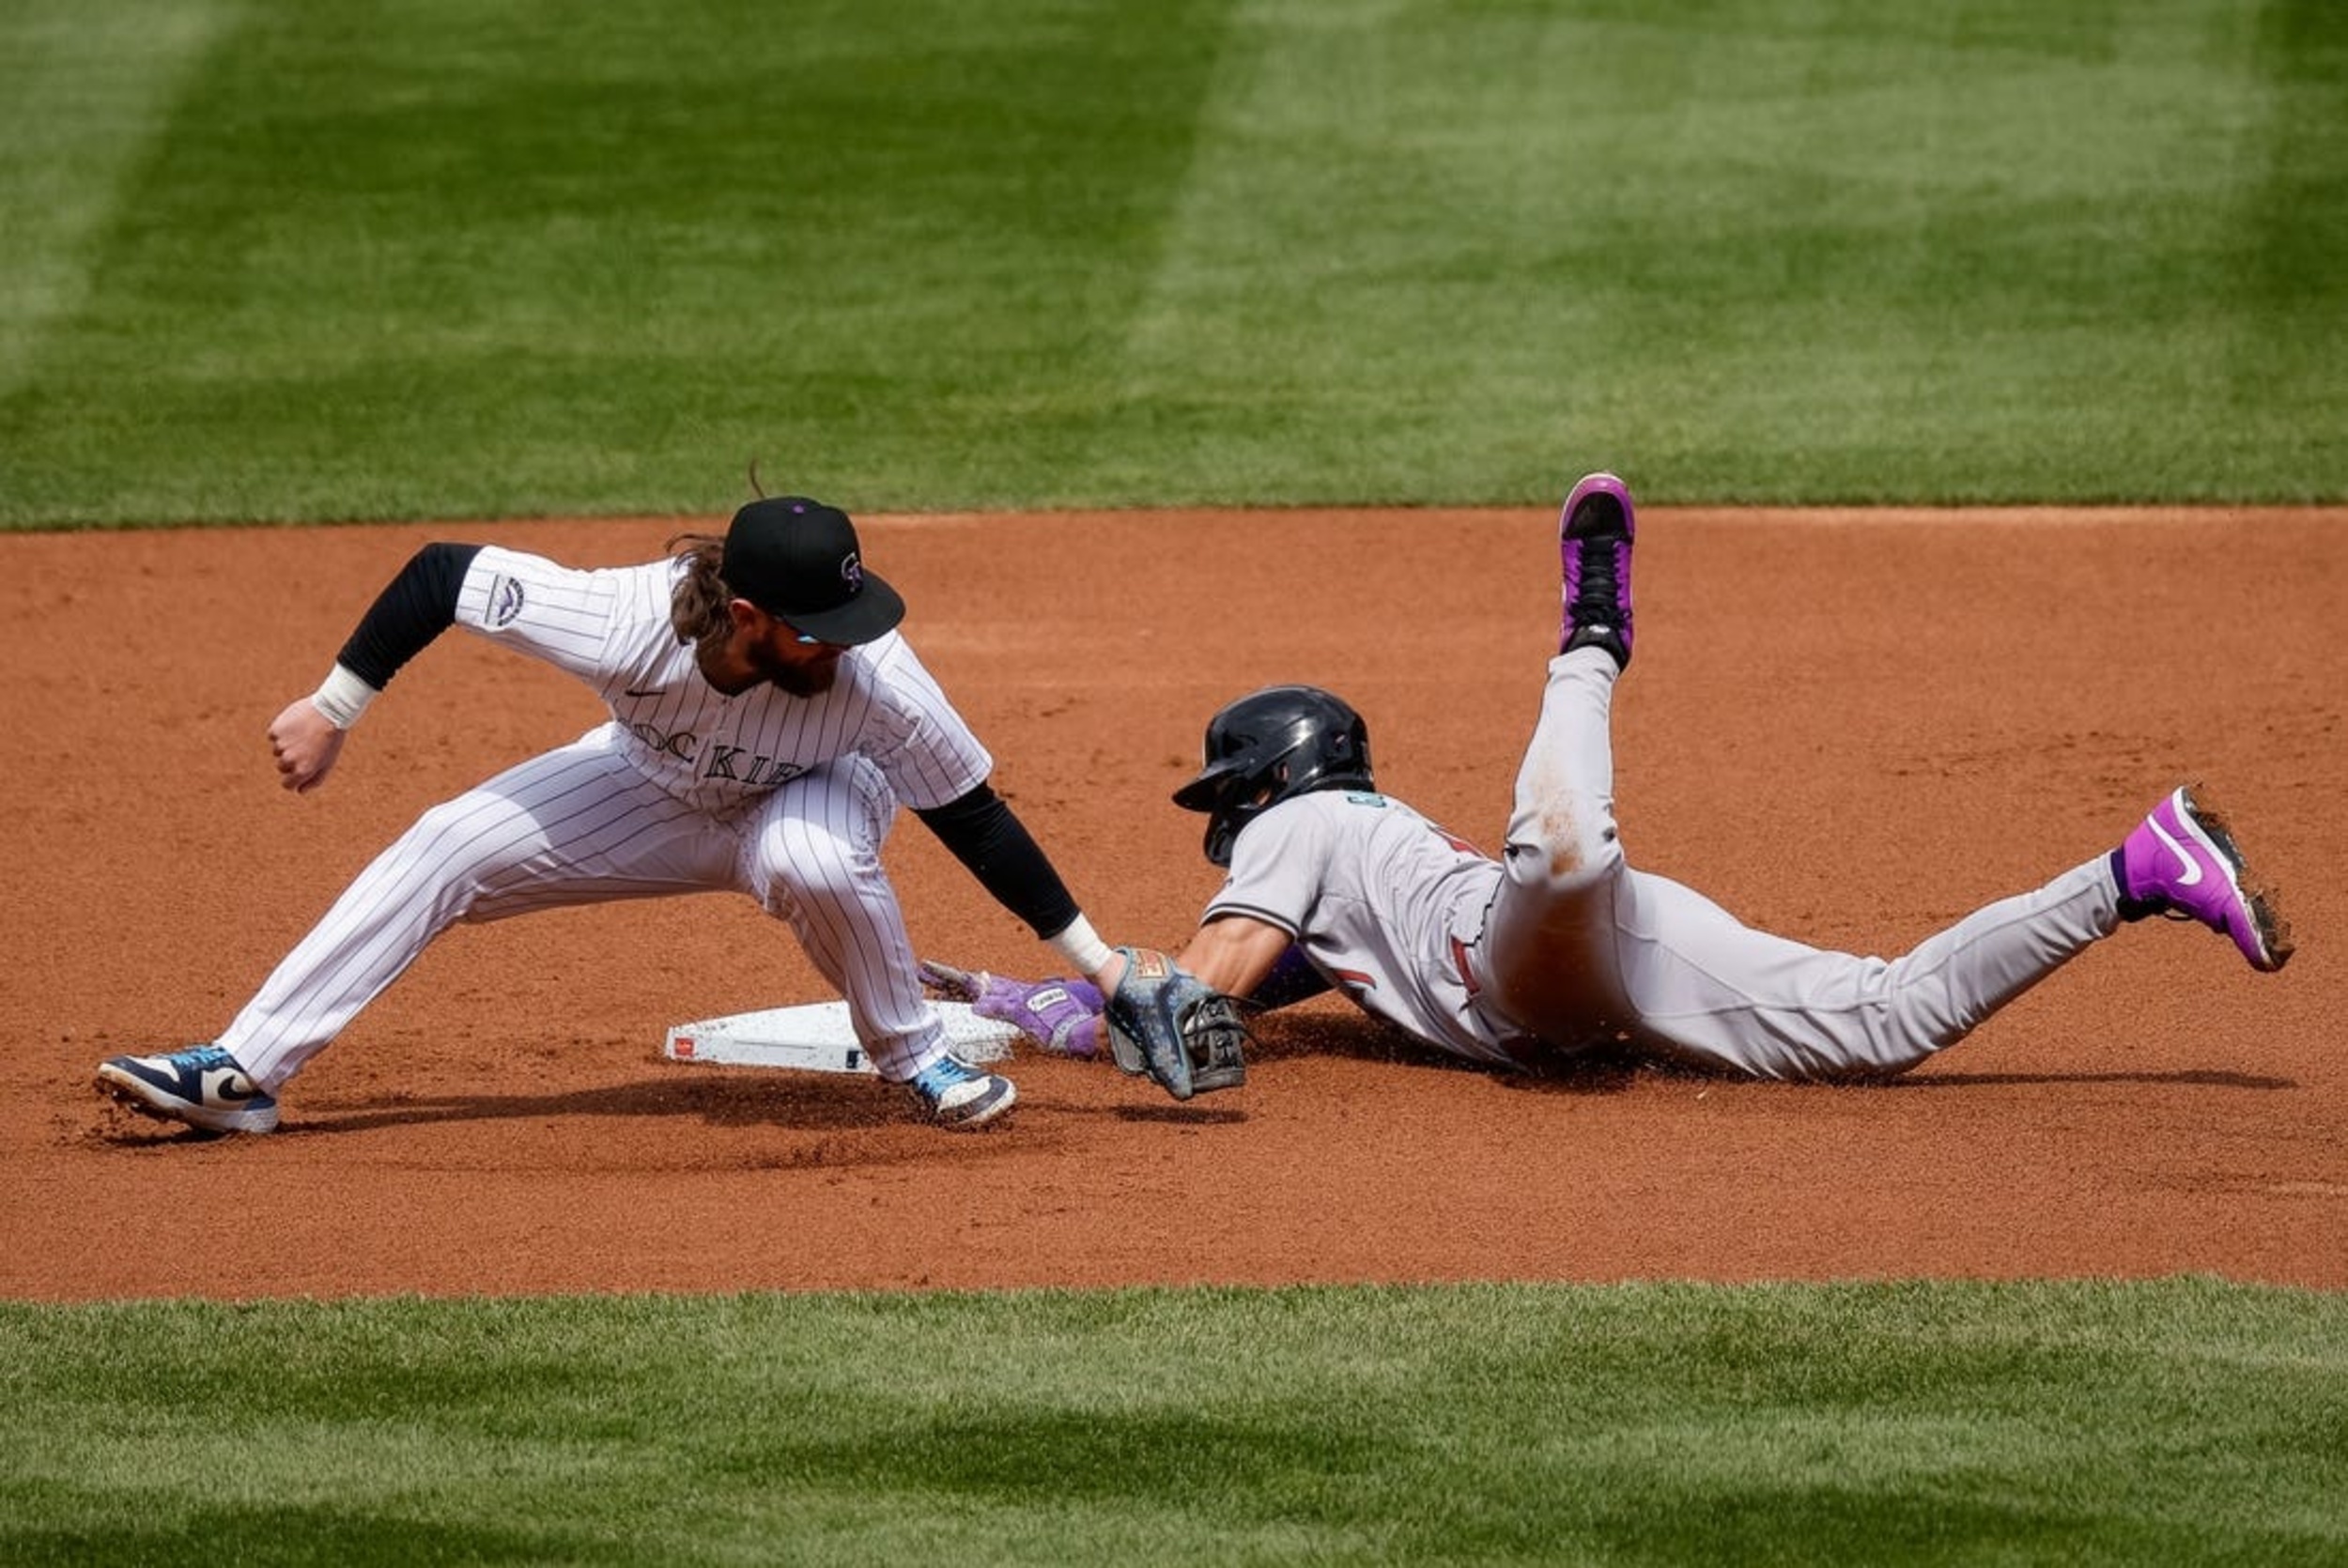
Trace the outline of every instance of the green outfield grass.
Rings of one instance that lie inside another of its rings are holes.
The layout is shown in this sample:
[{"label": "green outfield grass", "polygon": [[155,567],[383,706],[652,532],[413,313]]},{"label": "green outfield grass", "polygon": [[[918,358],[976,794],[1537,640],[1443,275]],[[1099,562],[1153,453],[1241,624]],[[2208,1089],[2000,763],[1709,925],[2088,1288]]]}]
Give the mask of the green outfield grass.
[{"label": "green outfield grass", "polygon": [[0,1558],[23,1562],[1293,1563],[2338,1563],[2348,1551],[2348,1299],[2183,1280],[2137,1285],[1470,1287],[220,1305],[0,1308]]},{"label": "green outfield grass", "polygon": [[2340,500],[2348,486],[2348,9],[2323,0],[1983,0],[1342,4],[1339,0],[672,1],[656,8],[332,0],[19,0],[0,12],[0,525],[726,511],[745,495],[743,466],[863,510],[1193,502],[1548,502],[1583,468],[1614,465],[1658,501]]}]

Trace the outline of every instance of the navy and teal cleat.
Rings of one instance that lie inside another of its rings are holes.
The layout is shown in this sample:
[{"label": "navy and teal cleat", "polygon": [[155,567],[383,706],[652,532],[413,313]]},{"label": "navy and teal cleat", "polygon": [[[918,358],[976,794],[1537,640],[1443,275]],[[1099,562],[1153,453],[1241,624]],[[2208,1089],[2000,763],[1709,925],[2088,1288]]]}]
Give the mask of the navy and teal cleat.
[{"label": "navy and teal cleat", "polygon": [[975,1129],[987,1123],[1012,1109],[1016,1099],[1015,1087],[1008,1078],[970,1067],[948,1053],[917,1074],[909,1084],[932,1119],[942,1127],[957,1130]]},{"label": "navy and teal cleat", "polygon": [[115,1057],[97,1068],[97,1088],[136,1112],[215,1133],[266,1133],[277,1129],[279,1118],[276,1099],[260,1088],[224,1049],[208,1043],[167,1054]]}]

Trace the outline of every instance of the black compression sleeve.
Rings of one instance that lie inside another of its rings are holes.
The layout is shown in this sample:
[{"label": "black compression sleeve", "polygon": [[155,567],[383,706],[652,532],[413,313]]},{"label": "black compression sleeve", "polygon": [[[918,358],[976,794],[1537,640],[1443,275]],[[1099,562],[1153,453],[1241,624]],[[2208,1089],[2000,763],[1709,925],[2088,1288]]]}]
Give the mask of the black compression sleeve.
[{"label": "black compression sleeve", "polygon": [[468,569],[482,546],[435,542],[421,548],[378,596],[340,653],[338,662],[378,691],[383,690],[398,669],[454,623],[461,588]]},{"label": "black compression sleeve", "polygon": [[1046,939],[1066,929],[1078,916],[1078,906],[1046,856],[1008,805],[984,783],[943,807],[915,812],[998,902]]}]

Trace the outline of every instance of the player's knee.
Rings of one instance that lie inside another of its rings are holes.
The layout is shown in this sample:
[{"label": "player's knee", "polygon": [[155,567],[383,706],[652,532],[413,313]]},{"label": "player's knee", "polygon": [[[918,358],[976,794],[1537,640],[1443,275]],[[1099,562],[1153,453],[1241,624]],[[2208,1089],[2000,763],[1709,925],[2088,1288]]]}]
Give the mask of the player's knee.
[{"label": "player's knee", "polygon": [[1507,875],[1513,882],[1553,898],[1570,895],[1599,884],[1618,873],[1624,859],[1611,822],[1592,831],[1546,834],[1530,840],[1509,842],[1505,859]]},{"label": "player's knee", "polygon": [[1614,877],[1624,864],[1610,801],[1577,778],[1553,757],[1538,755],[1529,758],[1517,784],[1514,807],[1507,830],[1506,861],[1510,878],[1532,890],[1567,895]]},{"label": "player's knee", "polygon": [[865,902],[888,886],[877,855],[855,853],[842,844],[819,852],[808,849],[764,863],[754,870],[752,881],[762,904],[774,914],[786,915],[792,910],[825,910]]}]

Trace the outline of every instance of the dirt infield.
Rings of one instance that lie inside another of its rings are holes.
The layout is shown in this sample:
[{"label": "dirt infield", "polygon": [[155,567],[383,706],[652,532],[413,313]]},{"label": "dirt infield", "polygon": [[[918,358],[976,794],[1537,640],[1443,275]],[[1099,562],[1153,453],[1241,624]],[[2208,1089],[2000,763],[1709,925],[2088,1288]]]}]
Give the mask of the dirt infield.
[{"label": "dirt infield", "polygon": [[[452,932],[288,1088],[278,1136],[209,1141],[129,1116],[93,1095],[89,1070],[104,1055],[181,1044],[219,1028],[353,873],[424,807],[596,720],[586,689],[462,635],[442,638],[366,717],[329,786],[300,800],[277,790],[262,732],[277,707],[316,682],[376,588],[425,539],[487,538],[586,563],[645,559],[681,524],[660,521],[0,538],[11,790],[5,1027],[23,1052],[0,1127],[8,1175],[0,1297],[24,1299],[1090,1285],[1123,1283],[2217,1275],[2348,1287],[2348,1051],[2341,1038],[2348,662],[2333,625],[2348,599],[2348,516],[2317,513],[1753,514],[1650,508],[1642,512],[1639,658],[1616,699],[1619,815],[1633,861],[1698,885],[1750,921],[1817,943],[1885,952],[2107,848],[2177,777],[2210,779],[2283,895],[2301,949],[2283,976],[2256,976],[2214,935],[2158,923],[2124,930],[1919,1073],[1881,1088],[1793,1088],[1642,1074],[1517,1082],[1455,1067],[1326,1002],[1272,1022],[1245,1089],[1182,1107],[1104,1068],[1026,1059],[1011,1127],[968,1137],[930,1130],[872,1081],[667,1064],[657,1047],[670,1022],[825,995],[787,932],[740,899],[711,898],[560,913]],[[1109,939],[1178,945],[1216,879],[1198,854],[1199,820],[1167,805],[1213,706],[1261,683],[1303,679],[1343,690],[1372,723],[1383,784],[1470,838],[1496,841],[1554,628],[1553,517],[1545,511],[863,518],[867,556],[911,601],[907,633],[998,757],[997,777]],[[937,958],[1030,974],[1050,958],[908,819],[889,847],[917,942]]]}]

